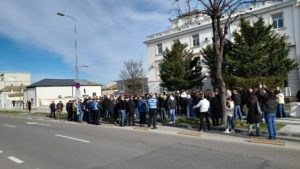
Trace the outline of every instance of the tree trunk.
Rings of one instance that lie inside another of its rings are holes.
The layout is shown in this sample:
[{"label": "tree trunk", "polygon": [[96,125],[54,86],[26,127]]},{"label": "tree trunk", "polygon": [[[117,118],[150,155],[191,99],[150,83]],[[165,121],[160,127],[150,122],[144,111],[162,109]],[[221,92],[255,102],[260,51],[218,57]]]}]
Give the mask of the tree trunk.
[{"label": "tree trunk", "polygon": [[222,124],[226,124],[227,117],[226,112],[226,86],[223,77],[222,70],[224,43],[225,36],[223,34],[222,29],[220,23],[220,16],[218,15],[219,11],[216,11],[211,17],[212,21],[213,35],[213,43],[215,52],[215,56],[217,61],[216,65],[217,70],[216,71],[216,86],[214,86],[218,89],[220,97],[221,104]]}]

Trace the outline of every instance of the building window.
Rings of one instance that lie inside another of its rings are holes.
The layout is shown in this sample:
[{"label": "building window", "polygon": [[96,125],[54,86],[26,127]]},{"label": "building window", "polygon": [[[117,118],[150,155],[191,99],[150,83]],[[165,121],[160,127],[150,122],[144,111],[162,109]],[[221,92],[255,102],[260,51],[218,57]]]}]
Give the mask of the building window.
[{"label": "building window", "polygon": [[283,14],[281,13],[276,14],[272,15],[272,20],[274,30],[275,29],[283,28]]},{"label": "building window", "polygon": [[156,54],[159,55],[161,55],[163,52],[162,44],[160,43],[161,44],[157,44],[156,49],[157,47],[156,51]]},{"label": "building window", "polygon": [[199,47],[200,45],[200,43],[199,34],[194,35],[192,36],[193,42],[193,47]]}]

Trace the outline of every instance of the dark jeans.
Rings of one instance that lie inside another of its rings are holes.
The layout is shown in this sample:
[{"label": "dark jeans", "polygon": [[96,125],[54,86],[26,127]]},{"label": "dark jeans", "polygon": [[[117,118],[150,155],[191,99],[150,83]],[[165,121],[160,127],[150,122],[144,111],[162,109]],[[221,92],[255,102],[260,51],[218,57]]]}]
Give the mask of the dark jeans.
[{"label": "dark jeans", "polygon": [[139,118],[140,122],[140,125],[146,124],[146,114],[148,113],[144,112],[139,112],[139,116],[140,120]]},{"label": "dark jeans", "polygon": [[77,111],[73,111],[72,117],[73,121],[77,121],[78,120]]},{"label": "dark jeans", "polygon": [[282,118],[286,117],[285,109],[284,104],[278,104],[277,109],[277,117]]},{"label": "dark jeans", "polygon": [[51,117],[56,118],[55,115],[55,110],[53,111],[51,110],[50,114],[50,118],[53,118]]},{"label": "dark jeans", "polygon": [[165,108],[161,108],[160,111],[161,122],[164,124],[166,123],[166,112]]},{"label": "dark jeans", "polygon": [[130,125],[135,125],[135,121],[134,112],[130,112],[129,114],[128,112],[128,117],[127,124]]},{"label": "dark jeans", "polygon": [[211,117],[213,126],[219,126],[219,116],[218,112],[212,112]]},{"label": "dark jeans", "polygon": [[98,110],[94,110],[92,111],[93,113],[93,124],[98,125],[100,124],[99,120],[100,122],[100,111]]},{"label": "dark jeans", "polygon": [[154,109],[150,108],[149,110],[149,114],[148,127],[150,127],[152,123],[154,129],[156,127],[157,113],[157,109]]},{"label": "dark jeans", "polygon": [[227,129],[234,129],[234,118],[231,116],[227,116]]},{"label": "dark jeans", "polygon": [[68,111],[68,120],[71,121],[73,120],[73,111]]},{"label": "dark jeans", "polygon": [[242,120],[243,116],[242,117],[241,106],[239,105],[235,105],[234,108],[234,120],[237,120],[239,117],[239,120]]},{"label": "dark jeans", "polygon": [[201,131],[203,128],[203,118],[205,117],[206,122],[207,126],[207,130],[210,130],[210,122],[208,116],[208,112],[200,112],[200,123],[199,130]]},{"label": "dark jeans", "polygon": [[125,126],[125,121],[126,115],[125,110],[119,110],[119,125],[121,126]]},{"label": "dark jeans", "polygon": [[90,110],[88,112],[88,124],[93,124],[93,120],[94,114],[93,115],[94,112]]},{"label": "dark jeans", "polygon": [[113,111],[108,111],[109,117],[109,123],[114,124],[115,120],[114,113]]}]

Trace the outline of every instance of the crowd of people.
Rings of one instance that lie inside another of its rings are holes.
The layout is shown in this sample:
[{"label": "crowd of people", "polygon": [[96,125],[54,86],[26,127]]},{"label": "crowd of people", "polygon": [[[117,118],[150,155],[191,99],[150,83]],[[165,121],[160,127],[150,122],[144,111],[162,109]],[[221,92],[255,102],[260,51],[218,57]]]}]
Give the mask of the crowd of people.
[{"label": "crowd of people", "polygon": [[[65,105],[60,101],[57,105],[54,101],[50,104],[50,118],[61,118],[61,113],[64,108],[67,112],[67,119],[70,121],[85,122],[89,124],[99,125],[104,121],[117,125],[117,124],[123,127],[127,125],[137,125],[151,127],[156,130],[156,124],[158,115],[160,121],[163,125],[167,124],[172,125],[176,123],[176,117],[181,116],[188,118],[200,118],[199,131],[205,130],[209,131],[212,123],[213,126],[219,126],[221,123],[221,101],[218,91],[204,90],[206,91],[194,90],[166,94],[132,95],[121,95],[117,96],[109,95],[105,95],[102,97],[89,97],[79,101],[71,100]],[[268,126],[269,139],[276,139],[275,116],[282,118],[286,116],[284,106],[284,96],[278,87],[276,90],[269,90],[263,85],[259,85],[259,87],[251,89],[233,90],[227,90],[226,95],[226,105],[227,121],[225,133],[234,132],[234,123],[237,119],[241,121],[246,120],[248,124],[248,134],[251,136],[255,135],[260,136],[260,123],[264,118]],[[256,134],[251,131],[254,124],[256,128]],[[204,117],[206,125],[204,127]]]}]

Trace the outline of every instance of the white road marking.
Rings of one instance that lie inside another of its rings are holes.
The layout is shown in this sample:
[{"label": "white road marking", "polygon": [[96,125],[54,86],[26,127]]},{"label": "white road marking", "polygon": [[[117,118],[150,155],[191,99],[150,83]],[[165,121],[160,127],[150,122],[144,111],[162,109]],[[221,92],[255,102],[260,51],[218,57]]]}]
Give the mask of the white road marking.
[{"label": "white road marking", "polygon": [[34,125],[45,126],[50,127],[50,125],[46,124],[44,124],[36,122],[25,122],[30,125]]},{"label": "white road marking", "polygon": [[8,159],[18,164],[20,164],[24,162],[24,161],[21,160],[13,156],[10,156],[6,158],[8,158]]},{"label": "white road marking", "polygon": [[3,124],[3,126],[14,128],[16,128],[16,126],[11,125],[7,124]]},{"label": "white road marking", "polygon": [[0,154],[3,153],[3,152],[4,151],[0,150]]},{"label": "white road marking", "polygon": [[90,143],[90,141],[76,138],[71,137],[58,134],[55,134],[55,136],[69,139],[82,142],[86,143]]}]

